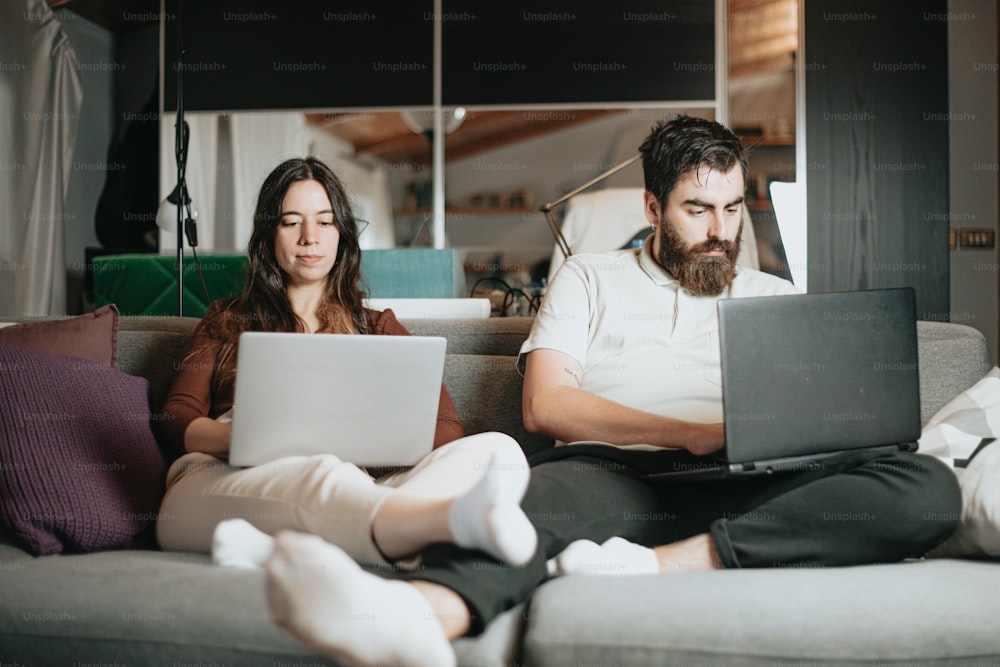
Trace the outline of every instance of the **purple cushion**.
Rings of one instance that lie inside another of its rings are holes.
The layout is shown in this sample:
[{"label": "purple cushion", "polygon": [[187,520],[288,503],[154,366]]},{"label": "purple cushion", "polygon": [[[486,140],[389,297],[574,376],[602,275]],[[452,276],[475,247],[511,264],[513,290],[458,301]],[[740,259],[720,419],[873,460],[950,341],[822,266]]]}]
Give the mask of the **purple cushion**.
[{"label": "purple cushion", "polygon": [[0,524],[27,549],[37,555],[70,552],[87,552],[128,547],[155,517],[163,494],[165,463],[150,429],[147,379],[131,376],[97,362],[74,357],[50,354],[0,341],[0,481]]}]

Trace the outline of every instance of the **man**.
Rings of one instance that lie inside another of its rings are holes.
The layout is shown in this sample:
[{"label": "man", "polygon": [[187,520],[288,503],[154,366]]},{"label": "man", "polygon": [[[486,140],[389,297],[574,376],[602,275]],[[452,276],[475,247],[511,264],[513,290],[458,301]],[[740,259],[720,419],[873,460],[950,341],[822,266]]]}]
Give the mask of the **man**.
[{"label": "man", "polygon": [[[269,596],[276,619],[303,641],[340,658],[356,662],[400,661],[415,665],[447,664],[455,659],[446,640],[479,632],[496,614],[524,600],[551,574],[581,570],[580,562],[613,562],[631,571],[680,571],[789,565],[841,565],[893,561],[922,554],[944,540],[956,528],[953,522],[924,520],[924,515],[959,516],[960,494],[952,474],[935,460],[912,454],[881,456],[849,452],[817,470],[762,479],[673,486],[646,483],[641,477],[663,447],[679,447],[699,456],[713,453],[724,445],[716,300],[795,292],[788,282],[737,266],[746,163],[739,139],[719,124],[694,118],[680,117],[656,126],[641,147],[645,180],[644,210],[653,232],[641,249],[570,257],[553,281],[522,352],[525,365],[523,404],[526,428],[554,436],[561,444],[584,440],[613,444],[558,446],[536,461],[522,507],[538,531],[539,549],[524,568],[506,567],[479,553],[444,544],[425,550],[420,571],[393,575],[408,582],[388,581],[360,571],[347,557],[314,538],[281,534],[268,568]],[[366,634],[334,622],[347,614],[367,617]],[[867,516],[871,521],[830,521],[831,507],[837,516]],[[397,632],[403,626],[415,628],[404,637]]]}]

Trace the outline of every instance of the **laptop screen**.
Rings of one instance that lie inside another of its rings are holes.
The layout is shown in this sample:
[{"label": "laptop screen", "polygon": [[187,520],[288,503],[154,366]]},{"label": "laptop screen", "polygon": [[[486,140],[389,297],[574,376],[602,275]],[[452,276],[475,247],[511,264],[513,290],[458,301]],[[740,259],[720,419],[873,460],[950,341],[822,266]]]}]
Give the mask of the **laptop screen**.
[{"label": "laptop screen", "polygon": [[918,440],[920,432],[920,414],[914,291],[908,288],[722,300],[719,307],[727,460],[738,462],[901,443]]}]

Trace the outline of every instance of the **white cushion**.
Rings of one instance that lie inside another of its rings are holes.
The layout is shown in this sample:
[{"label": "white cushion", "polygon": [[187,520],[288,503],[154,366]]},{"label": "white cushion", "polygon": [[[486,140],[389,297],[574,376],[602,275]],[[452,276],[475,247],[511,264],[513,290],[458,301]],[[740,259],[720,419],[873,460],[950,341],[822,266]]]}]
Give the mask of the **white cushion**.
[{"label": "white cushion", "polygon": [[376,310],[392,309],[398,319],[445,319],[468,318],[489,318],[491,313],[491,301],[487,298],[371,298],[366,300],[366,306]]},{"label": "white cushion", "polygon": [[919,443],[919,451],[937,457],[952,466],[962,489],[963,507],[960,527],[950,539],[929,555],[941,557],[971,556],[978,555],[1000,556],[1000,446],[995,442],[984,447],[966,464],[984,438],[995,438],[1000,432],[1000,368],[995,367],[976,384],[950,401],[933,416],[924,427]]}]

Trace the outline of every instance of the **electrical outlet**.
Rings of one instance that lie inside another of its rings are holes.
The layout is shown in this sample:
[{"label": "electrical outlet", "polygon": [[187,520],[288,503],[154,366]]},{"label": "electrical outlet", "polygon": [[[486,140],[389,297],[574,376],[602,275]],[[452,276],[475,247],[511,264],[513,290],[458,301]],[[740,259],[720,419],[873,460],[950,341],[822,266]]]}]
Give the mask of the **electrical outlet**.
[{"label": "electrical outlet", "polygon": [[991,248],[995,247],[995,231],[991,229],[961,229],[959,232],[959,246],[965,248]]}]

